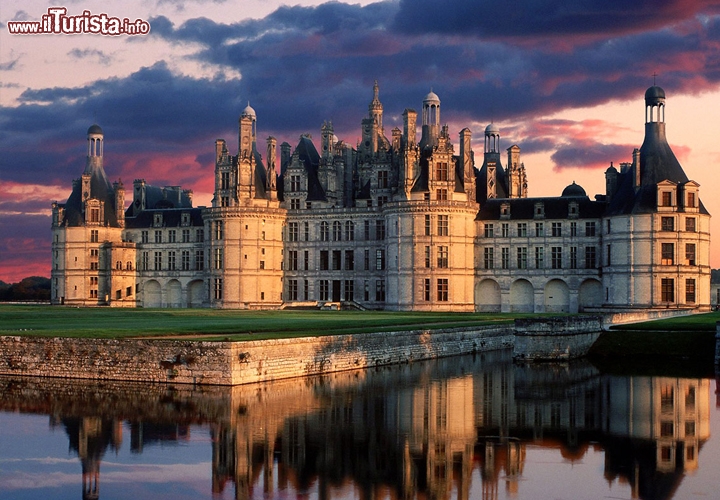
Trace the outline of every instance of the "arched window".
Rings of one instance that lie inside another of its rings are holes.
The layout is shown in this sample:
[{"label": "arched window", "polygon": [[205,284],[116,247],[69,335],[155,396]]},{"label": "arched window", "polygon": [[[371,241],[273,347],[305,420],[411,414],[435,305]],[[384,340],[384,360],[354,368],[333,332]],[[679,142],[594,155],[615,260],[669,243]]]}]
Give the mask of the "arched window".
[{"label": "arched window", "polygon": [[329,241],[329,225],[327,221],[322,221],[320,226],[321,232],[321,241]]},{"label": "arched window", "polygon": [[126,264],[126,270],[132,270],[133,266],[132,268],[132,262],[130,261],[129,260]]}]

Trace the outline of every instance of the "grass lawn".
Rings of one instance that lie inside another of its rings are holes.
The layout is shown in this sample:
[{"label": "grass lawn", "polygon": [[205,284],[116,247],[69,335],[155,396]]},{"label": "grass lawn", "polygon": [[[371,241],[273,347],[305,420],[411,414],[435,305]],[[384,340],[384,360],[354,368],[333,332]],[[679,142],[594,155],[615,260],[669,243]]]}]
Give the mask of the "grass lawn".
[{"label": "grass lawn", "polygon": [[250,311],[201,309],[130,309],[108,308],[75,308],[44,306],[0,305],[0,335],[43,336],[93,338],[119,338],[165,336],[182,336],[188,339],[219,340],[249,340],[361,333],[428,328],[432,329],[510,323],[516,318],[538,315],[526,314],[451,313],[324,311]]},{"label": "grass lawn", "polygon": [[639,330],[647,331],[651,330],[656,331],[680,331],[684,332],[693,331],[716,331],[716,324],[720,319],[720,312],[711,312],[713,313],[697,314],[691,315],[632,324],[613,326],[612,330]]}]

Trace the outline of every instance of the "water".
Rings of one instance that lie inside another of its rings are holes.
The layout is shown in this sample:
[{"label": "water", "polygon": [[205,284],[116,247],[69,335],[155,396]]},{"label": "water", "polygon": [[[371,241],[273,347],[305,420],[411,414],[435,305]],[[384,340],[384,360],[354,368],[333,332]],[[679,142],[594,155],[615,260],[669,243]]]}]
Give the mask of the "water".
[{"label": "water", "polygon": [[708,499],[720,497],[720,438],[720,410],[716,402],[716,381],[705,378],[622,376],[603,373],[587,362],[514,366],[505,351],[386,368],[231,388],[0,378],[0,499],[232,499],[236,498],[307,499],[598,499]]}]

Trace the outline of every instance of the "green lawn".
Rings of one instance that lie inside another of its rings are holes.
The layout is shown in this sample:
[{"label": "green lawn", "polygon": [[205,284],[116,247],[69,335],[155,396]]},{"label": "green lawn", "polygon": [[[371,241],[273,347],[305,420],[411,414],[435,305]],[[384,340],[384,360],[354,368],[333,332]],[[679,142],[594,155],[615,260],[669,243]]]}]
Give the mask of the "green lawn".
[{"label": "green lawn", "polygon": [[191,339],[202,335],[204,340],[258,340],[262,339],[361,333],[427,328],[431,329],[509,323],[518,317],[534,316],[529,314],[439,313],[351,311],[248,311],[201,309],[152,309],[74,308],[43,306],[0,305],[0,335],[24,335],[92,338],[123,338],[145,336],[181,335]]},{"label": "green lawn", "polygon": [[711,312],[713,313],[698,314],[667,319],[657,320],[634,324],[620,325],[612,327],[613,330],[675,331],[710,331],[715,332],[716,328],[716,324],[720,319],[720,312]]}]

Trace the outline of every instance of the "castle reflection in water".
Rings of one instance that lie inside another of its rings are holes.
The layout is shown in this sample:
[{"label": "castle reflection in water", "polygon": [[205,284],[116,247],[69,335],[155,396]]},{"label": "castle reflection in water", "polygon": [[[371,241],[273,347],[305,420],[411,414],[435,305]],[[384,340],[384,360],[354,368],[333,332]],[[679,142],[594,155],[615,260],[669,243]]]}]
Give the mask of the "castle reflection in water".
[{"label": "castle reflection in water", "polygon": [[82,498],[101,498],[101,461],[108,450],[119,450],[129,428],[131,453],[143,453],[143,447],[158,442],[165,444],[189,439],[191,425],[197,433],[209,429],[212,445],[212,494],[234,487],[235,498],[244,499],[260,492],[269,497],[288,490],[300,493],[316,488],[320,498],[332,498],[332,488],[350,487],[355,498],[470,498],[472,482],[481,479],[482,499],[497,499],[501,485],[510,495],[521,489],[528,445],[554,450],[566,460],[579,460],[591,449],[605,451],[605,479],[627,481],[635,499],[671,498],[686,472],[697,468],[699,449],[709,437],[710,379],[606,375],[587,362],[568,364],[513,365],[504,351],[375,370],[342,373],[316,378],[225,388],[0,378],[0,410],[50,415],[51,426],[65,427],[70,447],[82,463]]}]

